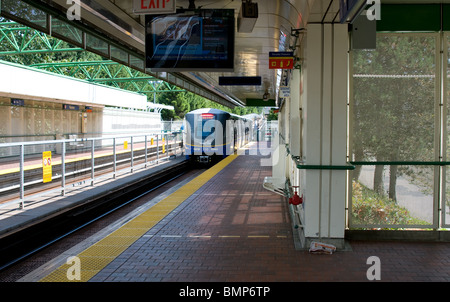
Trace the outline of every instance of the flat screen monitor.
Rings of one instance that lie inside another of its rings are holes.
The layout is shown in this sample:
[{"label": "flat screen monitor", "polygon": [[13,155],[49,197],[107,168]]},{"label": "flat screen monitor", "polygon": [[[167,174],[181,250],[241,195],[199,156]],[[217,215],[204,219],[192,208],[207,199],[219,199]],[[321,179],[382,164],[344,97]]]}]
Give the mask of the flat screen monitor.
[{"label": "flat screen monitor", "polygon": [[234,54],[235,20],[233,9],[199,9],[201,10],[189,11],[177,10],[177,14],[169,15],[146,15],[145,23],[146,27],[146,67],[156,72],[161,71],[171,72],[184,71],[234,71]]}]

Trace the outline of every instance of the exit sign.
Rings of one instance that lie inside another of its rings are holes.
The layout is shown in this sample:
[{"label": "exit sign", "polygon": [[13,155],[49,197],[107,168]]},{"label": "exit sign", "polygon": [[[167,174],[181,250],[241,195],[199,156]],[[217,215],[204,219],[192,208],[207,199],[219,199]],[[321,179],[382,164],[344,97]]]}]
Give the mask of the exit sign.
[{"label": "exit sign", "polygon": [[294,61],[294,59],[293,52],[269,52],[269,69],[293,69]]},{"label": "exit sign", "polygon": [[133,14],[168,14],[176,12],[176,0],[133,0]]}]

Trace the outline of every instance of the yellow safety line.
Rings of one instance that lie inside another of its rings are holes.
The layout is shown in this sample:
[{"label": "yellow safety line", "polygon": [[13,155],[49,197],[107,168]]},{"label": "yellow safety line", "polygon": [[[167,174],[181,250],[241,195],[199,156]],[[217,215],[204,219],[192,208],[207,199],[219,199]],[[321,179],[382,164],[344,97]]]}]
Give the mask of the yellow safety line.
[{"label": "yellow safety line", "polygon": [[201,174],[173,193],[162,200],[157,204],[133,219],[112,233],[86,249],[76,256],[80,259],[80,280],[69,280],[68,276],[72,276],[75,263],[64,264],[39,281],[42,282],[66,282],[77,281],[86,282],[99,272],[161,220],[214,176],[235,159],[239,155],[230,155],[214,166]]}]

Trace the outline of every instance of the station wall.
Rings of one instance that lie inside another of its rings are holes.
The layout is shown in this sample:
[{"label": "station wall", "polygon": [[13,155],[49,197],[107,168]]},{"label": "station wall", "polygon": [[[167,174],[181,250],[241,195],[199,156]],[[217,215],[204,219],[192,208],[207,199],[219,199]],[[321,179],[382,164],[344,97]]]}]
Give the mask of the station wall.
[{"label": "station wall", "polygon": [[[75,138],[86,138],[106,136],[113,136],[142,133],[148,133],[159,132],[161,129],[161,118],[159,113],[117,108],[103,107],[98,107],[72,106],[68,109],[64,109],[62,103],[40,101],[28,99],[19,100],[19,105],[13,105],[10,97],[0,97],[0,143],[22,142],[52,140]],[[13,154],[0,154],[2,156],[15,155]]]}]

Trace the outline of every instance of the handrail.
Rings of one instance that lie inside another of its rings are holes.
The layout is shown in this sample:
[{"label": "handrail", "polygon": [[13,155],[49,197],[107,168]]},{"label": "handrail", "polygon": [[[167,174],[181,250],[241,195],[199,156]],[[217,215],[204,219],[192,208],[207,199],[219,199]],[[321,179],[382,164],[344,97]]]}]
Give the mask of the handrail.
[{"label": "handrail", "polygon": [[[309,170],[355,170],[357,165],[423,165],[442,166],[446,166],[450,165],[450,161],[350,161],[343,165],[336,165],[308,164],[304,163],[306,162],[301,161],[300,157],[294,155],[290,153],[289,144],[285,143],[287,155],[291,155],[292,160],[295,162],[298,169]],[[279,134],[284,142],[284,137],[280,134]]]},{"label": "handrail", "polygon": [[353,165],[430,165],[443,166],[450,165],[450,161],[351,161],[350,163]]},{"label": "handrail", "polygon": [[[331,165],[333,164],[327,165],[307,164],[301,160],[299,156],[295,156],[291,154],[291,156],[292,160],[296,163],[296,167],[299,169],[306,170],[353,170],[357,167],[349,163],[348,163],[344,165]],[[289,144],[286,144],[286,149],[288,156],[290,153]]]},{"label": "handrail", "polygon": [[117,136],[108,136],[84,138],[67,139],[53,140],[31,141],[24,142],[2,143],[0,143],[0,148],[5,147],[11,147],[25,145],[23,146],[30,145],[55,144],[58,143],[81,142],[92,141],[96,140],[117,139],[135,137],[142,137],[149,136],[177,134],[180,131],[173,131],[167,132],[163,131],[158,132],[143,134],[138,133],[136,134],[132,134]]},{"label": "handrail", "polygon": [[315,165],[302,163],[296,165],[298,169],[311,170],[354,170],[355,168],[355,166],[350,164],[342,165]]},{"label": "handrail", "polygon": [[[67,188],[66,183],[66,177],[72,173],[66,173],[66,164],[70,162],[66,160],[66,143],[107,140],[112,140],[112,153],[113,159],[109,165],[113,164],[113,172],[100,175],[95,175],[95,169],[105,165],[95,165],[95,159],[99,159],[96,153],[98,146],[93,142],[89,148],[91,163],[87,170],[91,170],[90,178],[87,180],[93,186],[95,181],[102,178],[108,177],[116,178],[117,171],[116,164],[122,161],[116,158],[117,139],[131,139],[130,144],[130,150],[125,152],[130,152],[130,165],[122,170],[133,173],[139,165],[147,169],[148,163],[148,155],[151,148],[157,148],[152,154],[156,154],[156,159],[151,163],[158,163],[162,160],[171,158],[169,151],[177,156],[177,149],[183,144],[181,136],[181,143],[175,138],[182,133],[177,131],[171,132],[161,132],[159,133],[150,133],[148,134],[140,133],[121,136],[74,139],[53,140],[43,141],[4,143],[0,144],[0,148],[8,148],[18,146],[20,147],[19,158],[19,184],[14,185],[19,187],[19,198],[0,204],[0,209],[12,204],[19,204],[19,209],[24,209],[26,199],[42,195],[40,193],[31,195],[25,198],[25,187],[32,183],[25,183],[25,146],[52,144],[61,145],[61,151],[58,152],[61,157],[61,162],[53,165],[61,165],[61,174],[56,176],[53,180],[60,179],[61,184],[55,188],[46,192],[48,193],[58,191],[63,197]],[[135,151],[144,151],[144,155],[139,155],[140,158],[144,156],[144,163],[137,165],[134,164]],[[134,149],[133,146],[137,141],[132,138],[144,137],[139,143],[145,144],[143,148]],[[149,137],[156,137],[156,146],[148,147]],[[169,142],[168,136],[174,136],[175,142]],[[159,156],[164,153],[168,154],[163,159]],[[74,171],[79,173],[80,171]]]}]

